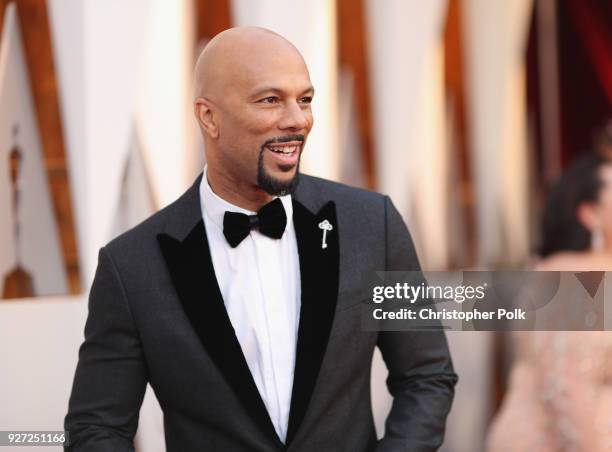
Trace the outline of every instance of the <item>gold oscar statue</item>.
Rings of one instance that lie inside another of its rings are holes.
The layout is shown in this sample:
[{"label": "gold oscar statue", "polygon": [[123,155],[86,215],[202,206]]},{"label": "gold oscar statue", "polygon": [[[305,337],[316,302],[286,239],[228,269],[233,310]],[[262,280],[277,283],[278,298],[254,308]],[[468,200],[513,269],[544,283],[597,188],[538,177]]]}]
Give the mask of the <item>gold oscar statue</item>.
[{"label": "gold oscar statue", "polygon": [[6,299],[34,297],[34,287],[32,279],[28,272],[21,266],[20,245],[19,203],[19,180],[21,164],[23,157],[17,143],[18,126],[16,124],[13,131],[15,144],[9,155],[12,195],[14,241],[16,258],[15,267],[4,277],[4,282],[2,298]]}]

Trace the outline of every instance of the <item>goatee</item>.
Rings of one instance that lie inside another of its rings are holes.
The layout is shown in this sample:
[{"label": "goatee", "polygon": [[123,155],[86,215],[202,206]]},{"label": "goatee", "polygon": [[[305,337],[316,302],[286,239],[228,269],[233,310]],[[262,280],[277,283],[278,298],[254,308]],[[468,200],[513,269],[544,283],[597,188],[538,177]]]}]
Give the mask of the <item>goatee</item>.
[{"label": "goatee", "polygon": [[294,193],[299,183],[299,167],[300,161],[298,161],[294,176],[289,180],[285,181],[274,178],[266,171],[263,160],[263,152],[259,154],[257,180],[259,187],[272,196],[283,196]]}]

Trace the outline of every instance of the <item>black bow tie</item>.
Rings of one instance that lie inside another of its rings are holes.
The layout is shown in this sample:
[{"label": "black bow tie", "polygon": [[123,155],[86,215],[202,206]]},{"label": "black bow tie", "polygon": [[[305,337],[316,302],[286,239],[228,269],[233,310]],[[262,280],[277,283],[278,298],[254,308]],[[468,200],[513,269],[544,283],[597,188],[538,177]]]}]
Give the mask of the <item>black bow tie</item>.
[{"label": "black bow tie", "polygon": [[251,229],[258,229],[262,234],[275,239],[281,238],[285,229],[287,222],[287,217],[282,202],[279,197],[272,201],[261,208],[256,215],[248,215],[240,213],[226,211],[224,216],[223,229],[223,233],[231,247],[234,248],[238,246],[244,238],[248,236]]}]

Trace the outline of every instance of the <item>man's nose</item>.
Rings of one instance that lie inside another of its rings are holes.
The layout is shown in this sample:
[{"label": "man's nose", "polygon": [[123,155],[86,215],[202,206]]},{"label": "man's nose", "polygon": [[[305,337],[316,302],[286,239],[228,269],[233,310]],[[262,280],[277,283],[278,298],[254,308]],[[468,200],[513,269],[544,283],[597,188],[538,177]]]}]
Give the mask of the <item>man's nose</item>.
[{"label": "man's nose", "polygon": [[303,110],[297,102],[290,102],[286,107],[284,111],[283,116],[279,124],[279,128],[284,129],[288,129],[296,131],[306,129],[309,123],[310,112]]}]

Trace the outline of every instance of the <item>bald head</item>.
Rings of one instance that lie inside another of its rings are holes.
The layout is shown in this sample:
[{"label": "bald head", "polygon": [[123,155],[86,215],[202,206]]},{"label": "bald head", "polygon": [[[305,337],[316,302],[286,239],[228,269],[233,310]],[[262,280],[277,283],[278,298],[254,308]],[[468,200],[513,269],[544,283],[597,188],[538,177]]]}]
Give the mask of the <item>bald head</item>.
[{"label": "bald head", "polygon": [[271,60],[285,60],[290,59],[300,62],[306,71],[306,66],[302,56],[296,47],[282,36],[268,29],[257,27],[235,27],[224,31],[216,35],[206,46],[197,59],[194,76],[195,82],[195,97],[204,97],[214,99],[225,95],[225,91],[230,87],[235,87],[236,79],[250,79],[253,72]]},{"label": "bald head", "polygon": [[296,48],[284,38],[269,30],[253,27],[242,27],[226,30],[213,38],[198,58],[195,71],[195,86],[194,112],[204,139],[209,182],[214,191],[228,201],[245,208],[255,211],[274,195],[290,193],[297,185],[301,153],[313,123],[311,104],[314,92],[304,59]]}]

